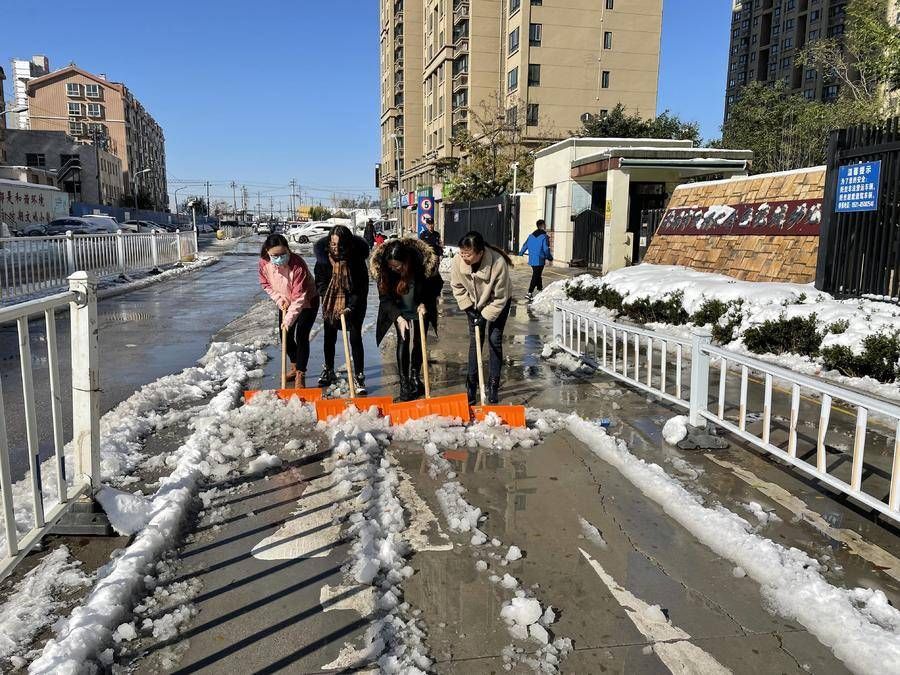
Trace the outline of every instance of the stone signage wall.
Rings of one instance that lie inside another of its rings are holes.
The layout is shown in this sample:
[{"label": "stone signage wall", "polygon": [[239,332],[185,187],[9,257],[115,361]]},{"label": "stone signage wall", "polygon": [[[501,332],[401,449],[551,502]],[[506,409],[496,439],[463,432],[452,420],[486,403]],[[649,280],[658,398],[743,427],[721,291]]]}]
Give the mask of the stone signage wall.
[{"label": "stone signage wall", "polygon": [[644,259],[647,263],[680,265],[708,272],[717,272],[752,281],[783,281],[805,283],[815,280],[818,245],[818,227],[824,190],[825,166],[808,169],[727,180],[684,184],[675,189],[656,235],[652,239]]}]

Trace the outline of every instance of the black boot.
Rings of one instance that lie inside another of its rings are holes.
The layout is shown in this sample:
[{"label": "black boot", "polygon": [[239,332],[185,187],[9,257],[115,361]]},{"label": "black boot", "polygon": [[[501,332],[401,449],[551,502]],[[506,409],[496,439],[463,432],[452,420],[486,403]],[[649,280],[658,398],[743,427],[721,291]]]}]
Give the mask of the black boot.
[{"label": "black boot", "polygon": [[355,375],[356,391],[357,395],[361,396],[365,396],[369,393],[365,385],[365,375],[361,373]]},{"label": "black boot", "polygon": [[420,376],[420,371],[413,369],[410,374],[410,390],[414,398],[418,398],[424,396],[425,392],[425,388]]},{"label": "black boot", "polygon": [[400,391],[398,399],[401,402],[407,402],[413,400],[412,389],[410,378],[400,374]]},{"label": "black boot", "polygon": [[329,366],[324,366],[318,382],[318,387],[327,387],[331,385],[335,380],[335,373],[333,369],[328,367]]},{"label": "black boot", "polygon": [[478,394],[478,390],[477,381],[470,377],[466,381],[466,386],[468,401],[469,405],[475,405],[477,401]]},{"label": "black boot", "polygon": [[499,378],[491,378],[488,383],[487,390],[487,396],[488,404],[495,405],[499,403],[499,392],[500,382]]}]

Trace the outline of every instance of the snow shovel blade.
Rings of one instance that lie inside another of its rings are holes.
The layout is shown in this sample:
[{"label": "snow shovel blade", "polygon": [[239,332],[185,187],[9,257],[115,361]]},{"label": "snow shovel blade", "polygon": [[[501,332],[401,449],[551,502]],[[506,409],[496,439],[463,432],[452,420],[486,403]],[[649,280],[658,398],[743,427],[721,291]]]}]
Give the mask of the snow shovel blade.
[{"label": "snow shovel blade", "polygon": [[476,421],[482,421],[491,413],[495,414],[505,424],[512,427],[526,427],[525,407],[520,405],[485,405],[483,406],[472,406],[472,412],[473,416]]},{"label": "snow shovel blade", "polygon": [[[322,390],[319,388],[299,388],[297,389],[279,389],[274,391],[277,397],[283,400],[289,400],[294,397],[298,398],[303,402],[314,402],[322,399]],[[255,396],[265,390],[248,390],[244,392],[244,399],[245,403],[249,403]]]},{"label": "snow shovel blade", "polygon": [[392,405],[387,413],[391,418],[391,423],[395,425],[402,424],[411,419],[419,419],[433,415],[450,418],[457,418],[467,423],[470,418],[470,414],[467,396],[465,393],[450,395],[423,399],[407,402],[399,402]]},{"label": "snow shovel blade", "polygon": [[369,409],[373,406],[377,407],[380,415],[386,415],[393,402],[392,397],[357,397],[353,398],[319,399],[315,402],[317,417],[318,420],[325,421],[332,417],[338,416],[351,406],[354,406],[361,411],[365,411]]}]

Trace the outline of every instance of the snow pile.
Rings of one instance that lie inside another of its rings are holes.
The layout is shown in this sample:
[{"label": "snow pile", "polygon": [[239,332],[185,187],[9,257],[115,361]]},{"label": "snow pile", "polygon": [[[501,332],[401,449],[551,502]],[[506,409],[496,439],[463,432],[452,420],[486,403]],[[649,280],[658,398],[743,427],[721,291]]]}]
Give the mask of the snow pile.
[{"label": "snow pile", "polygon": [[414,574],[406,559],[411,547],[402,535],[407,527],[403,506],[398,497],[400,479],[394,463],[384,450],[388,440],[388,421],[372,411],[361,413],[351,409],[329,425],[335,461],[332,478],[335,490],[347,496],[355,492],[354,507],[348,518],[347,534],[352,540],[347,570],[357,583],[374,586],[376,590],[376,606],[381,614],[366,631],[366,647],[355,655],[357,659],[368,661],[376,659],[381,672],[425,673],[433,666],[425,642],[424,626],[408,603],[404,602],[401,582]]},{"label": "snow pile", "polygon": [[436,490],[436,497],[446,519],[450,530],[456,532],[468,532],[476,529],[481,515],[481,509],[471,506],[461,495],[467,490],[457,481],[448,481]]},{"label": "snow pile", "polygon": [[282,466],[282,462],[281,458],[272,455],[264,451],[260,456],[254,459],[249,462],[246,471],[247,474],[263,473],[274,468],[278,468]]},{"label": "snow pile", "polygon": [[581,516],[578,516],[579,522],[584,538],[592,543],[602,549],[607,549],[608,545],[599,529]]},{"label": "snow pile", "polygon": [[[178,450],[168,456],[166,462],[174,471],[161,480],[159,488],[150,501],[151,518],[122,555],[110,563],[84,603],[72,611],[69,617],[56,626],[56,638],[48,641],[40,658],[31,664],[29,673],[76,672],[86,661],[96,658],[112,639],[113,632],[122,624],[130,608],[146,587],[148,575],[165,553],[177,544],[183,523],[204,477],[225,475],[237,466],[231,457],[221,452],[227,439],[238,437],[237,430],[246,438],[248,428],[255,428],[261,438],[268,438],[292,424],[313,424],[314,412],[294,399],[284,404],[272,394],[260,394],[248,405],[235,409],[251,368],[260,362],[255,354],[240,358],[245,352],[220,346],[213,350],[212,360],[216,361],[224,354],[223,372],[227,378],[223,388],[194,420],[195,431]],[[254,451],[251,443],[245,450]]]},{"label": "snow pile", "polygon": [[760,585],[762,595],[773,611],[785,618],[800,623],[853,671],[871,673],[900,672],[900,611],[892,607],[882,591],[863,588],[845,589],[830,585],[821,574],[819,562],[798,549],[785,547],[755,533],[746,520],[720,506],[709,508],[655,464],[649,464],[630,453],[625,444],[608,435],[605,430],[572,414],[569,423],[569,430],[602,459],[613,466],[645,495],[660,505],[664,511],[718,555],[732,562]]},{"label": "snow pile", "polygon": [[765,510],[762,505],[755,501],[751,501],[743,505],[747,510],[755,516],[761,525],[766,525],[773,522],[779,522],[780,518],[772,511]]},{"label": "snow pile", "polygon": [[143,528],[152,519],[151,503],[143,496],[120,491],[104,485],[96,495],[97,500],[103,509],[116,533],[127,536],[133,534]]},{"label": "snow pile", "polygon": [[0,608],[0,661],[10,660],[15,668],[25,666],[24,652],[38,633],[57,621],[57,613],[66,607],[65,595],[90,584],[90,578],[81,571],[80,562],[72,559],[66,546],[61,545],[47,555],[17,583],[4,604]]},{"label": "snow pile", "polygon": [[688,427],[687,429],[688,419],[686,416],[675,416],[667,421],[663,427],[662,432],[663,437],[668,444],[672,445],[676,445],[687,437],[688,433]]}]

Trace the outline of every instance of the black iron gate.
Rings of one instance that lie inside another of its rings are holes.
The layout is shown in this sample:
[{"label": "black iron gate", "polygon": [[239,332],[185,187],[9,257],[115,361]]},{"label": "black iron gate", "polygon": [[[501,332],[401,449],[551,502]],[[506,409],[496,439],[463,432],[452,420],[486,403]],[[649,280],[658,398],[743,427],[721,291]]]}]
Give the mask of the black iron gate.
[{"label": "black iron gate", "polygon": [[664,208],[642,210],[640,218],[640,228],[638,246],[638,254],[637,259],[633,261],[633,265],[642,262],[648,248],[665,212]]},{"label": "black iron gate", "polygon": [[604,217],[599,211],[588,209],[574,216],[574,234],[572,264],[576,266],[583,266],[591,268],[599,268],[603,265]]},{"label": "black iron gate", "polygon": [[476,231],[482,234],[487,242],[506,251],[517,249],[518,230],[513,225],[517,219],[513,207],[513,200],[506,195],[501,196],[484,200],[452,203],[445,206],[444,229],[444,242],[449,245],[455,245],[468,231]]},{"label": "black iron gate", "polygon": [[[816,288],[838,296],[854,296],[872,294],[896,298],[900,295],[900,118],[893,118],[880,127],[866,125],[835,131],[830,138],[816,277]],[[881,169],[877,210],[851,213],[835,213],[835,204],[840,166],[881,160]]]}]

